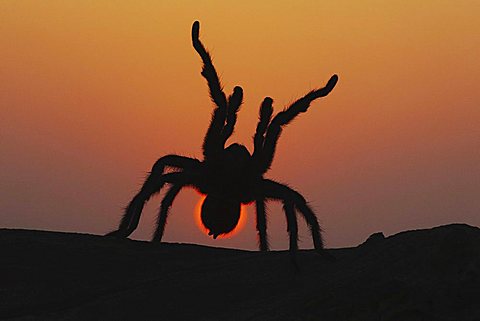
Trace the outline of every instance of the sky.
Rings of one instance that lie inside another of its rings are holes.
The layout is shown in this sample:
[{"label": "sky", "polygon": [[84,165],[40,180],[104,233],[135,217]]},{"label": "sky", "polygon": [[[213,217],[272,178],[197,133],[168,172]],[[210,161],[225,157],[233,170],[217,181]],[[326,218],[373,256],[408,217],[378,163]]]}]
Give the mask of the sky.
[{"label": "sky", "polygon": [[[276,112],[313,88],[322,87],[333,73],[339,74],[339,83],[329,96],[316,102],[283,131],[272,168],[265,176],[288,184],[303,194],[318,215],[327,247],[357,246],[371,234],[382,230],[386,236],[408,229],[417,229],[458,222],[480,226],[480,29],[480,2],[475,0],[365,1],[112,1],[100,0],[66,1],[13,0],[0,2],[0,227],[103,234],[116,228],[123,210],[142,183],[153,163],[163,155],[172,153],[202,158],[201,145],[213,107],[201,72],[201,61],[191,45],[190,31],[193,20],[201,21],[201,39],[211,52],[227,93],[240,84],[246,95],[231,142],[243,143],[251,150],[259,106],[265,96],[273,97]],[[163,240],[254,250],[257,246],[253,205],[245,208],[246,222],[242,230],[229,238],[211,240],[197,225],[193,214],[201,196],[189,188],[180,193],[172,209]],[[272,249],[288,249],[286,223],[281,204],[269,202],[269,234]],[[133,239],[148,240],[152,234],[161,197],[156,196],[147,204]],[[300,220],[300,248],[312,247],[307,226]]]}]

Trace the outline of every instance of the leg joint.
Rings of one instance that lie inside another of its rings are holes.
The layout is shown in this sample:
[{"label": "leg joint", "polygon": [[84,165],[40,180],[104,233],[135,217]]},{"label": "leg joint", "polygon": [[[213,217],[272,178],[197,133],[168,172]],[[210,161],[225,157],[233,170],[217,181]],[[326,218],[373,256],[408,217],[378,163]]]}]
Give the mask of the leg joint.
[{"label": "leg joint", "polygon": [[164,168],[173,157],[176,157],[173,155],[165,155],[158,159],[154,164],[152,168],[152,173],[157,173],[162,174],[164,169]]},{"label": "leg joint", "polygon": [[291,195],[291,196],[293,200],[296,205],[306,205],[307,203],[306,198],[305,200],[304,196],[297,192],[292,190]]}]

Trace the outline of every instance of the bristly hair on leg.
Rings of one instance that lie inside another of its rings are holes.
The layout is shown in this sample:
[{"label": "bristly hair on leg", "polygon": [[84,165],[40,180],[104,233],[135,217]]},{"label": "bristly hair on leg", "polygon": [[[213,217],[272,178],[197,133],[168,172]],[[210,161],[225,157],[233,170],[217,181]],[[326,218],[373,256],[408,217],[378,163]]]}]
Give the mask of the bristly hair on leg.
[{"label": "bristly hair on leg", "polygon": [[269,251],[269,245],[267,233],[267,217],[266,202],[264,198],[258,198],[255,203],[256,203],[256,227],[258,234],[258,242],[260,251]]},{"label": "bristly hair on leg", "polygon": [[272,108],[273,101],[271,97],[266,97],[263,101],[260,108],[259,115],[259,120],[254,137],[254,147],[253,158],[256,158],[260,156],[263,149],[264,142],[265,138],[265,133],[270,123],[273,112],[273,106]]},{"label": "bristly hair on leg", "polygon": [[282,131],[282,128],[288,124],[297,116],[301,113],[306,112],[312,101],[321,97],[327,96],[333,89],[338,81],[338,75],[333,75],[327,83],[325,87],[319,89],[313,90],[301,98],[296,101],[287,108],[277,114],[271,121],[267,129],[265,136],[261,160],[262,164],[259,165],[263,174],[270,168],[273,161],[274,156],[277,143]]},{"label": "bristly hair on leg", "polygon": [[227,101],[226,96],[217,73],[213,65],[212,60],[210,55],[202,43],[199,38],[199,33],[200,25],[198,21],[195,21],[192,27],[192,40],[193,46],[200,56],[203,62],[203,66],[201,74],[207,80],[210,91],[210,95],[212,100],[219,108],[226,109],[227,107]]},{"label": "bristly hair on leg", "polygon": [[157,227],[153,235],[152,240],[156,242],[160,242],[163,236],[165,227],[167,222],[169,211],[176,197],[180,191],[184,186],[183,184],[178,184],[176,185],[172,185],[165,195],[161,203],[159,214],[157,218]]},{"label": "bristly hair on leg", "polygon": [[222,140],[224,144],[233,133],[237,118],[237,112],[239,111],[240,107],[243,102],[243,89],[237,85],[234,89],[233,93],[229,96],[228,101],[226,123],[222,131]]},{"label": "bristly hair on leg", "polygon": [[224,146],[224,143],[222,137],[222,132],[224,128],[227,115],[227,106],[228,102],[219,78],[214,66],[210,55],[202,43],[199,38],[199,33],[200,25],[198,21],[195,21],[192,27],[192,42],[194,48],[200,56],[203,62],[203,65],[201,74],[207,81],[211,99],[217,107],[213,112],[210,124],[203,142],[203,152],[205,159],[209,158],[213,158],[220,153]]}]

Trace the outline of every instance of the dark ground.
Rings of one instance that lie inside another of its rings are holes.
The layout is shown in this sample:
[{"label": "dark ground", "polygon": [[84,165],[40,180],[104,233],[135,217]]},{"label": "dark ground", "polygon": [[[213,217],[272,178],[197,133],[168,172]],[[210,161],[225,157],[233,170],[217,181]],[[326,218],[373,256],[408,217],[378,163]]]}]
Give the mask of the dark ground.
[{"label": "dark ground", "polygon": [[372,235],[365,243],[355,248],[328,250],[338,259],[334,262],[325,261],[312,251],[301,251],[299,255],[300,273],[295,273],[286,251],[265,253],[214,248],[184,244],[153,244],[139,241],[117,240],[99,236],[52,232],[0,229],[0,319],[27,320],[390,320],[480,320],[480,229],[466,225],[456,224],[426,230],[408,231],[386,238],[379,234]]}]

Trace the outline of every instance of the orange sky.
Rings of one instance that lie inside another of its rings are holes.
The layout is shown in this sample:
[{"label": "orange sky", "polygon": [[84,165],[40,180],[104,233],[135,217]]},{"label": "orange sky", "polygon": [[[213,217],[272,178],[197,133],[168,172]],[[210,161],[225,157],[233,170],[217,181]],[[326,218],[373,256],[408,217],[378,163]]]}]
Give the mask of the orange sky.
[{"label": "orange sky", "polygon": [[[277,111],[312,88],[323,85],[334,72],[341,78],[331,95],[316,103],[284,131],[273,167],[267,176],[288,183],[304,194],[313,206],[324,229],[327,247],[354,246],[377,230],[390,234],[403,230],[456,222],[480,225],[480,90],[480,1],[372,1],[262,1],[204,1],[60,1],[0,1],[0,227],[103,233],[115,227],[123,209],[156,159],[169,152],[201,158],[201,145],[212,108],[201,72],[201,62],[191,46],[190,30],[193,20],[201,20],[201,38],[214,55],[214,61],[228,92],[237,84],[245,90],[245,102],[232,140],[251,146],[259,105],[265,95],[272,96]],[[189,189],[181,193],[173,208],[164,240],[252,249],[256,248],[253,207],[249,207],[247,224],[241,233],[230,239],[211,240],[198,229],[192,214],[200,196]],[[279,249],[288,247],[285,219],[280,205],[269,205],[271,247]],[[153,230],[159,197],[150,202],[133,237],[147,240]],[[301,224],[301,247],[312,246],[306,228]]]}]

